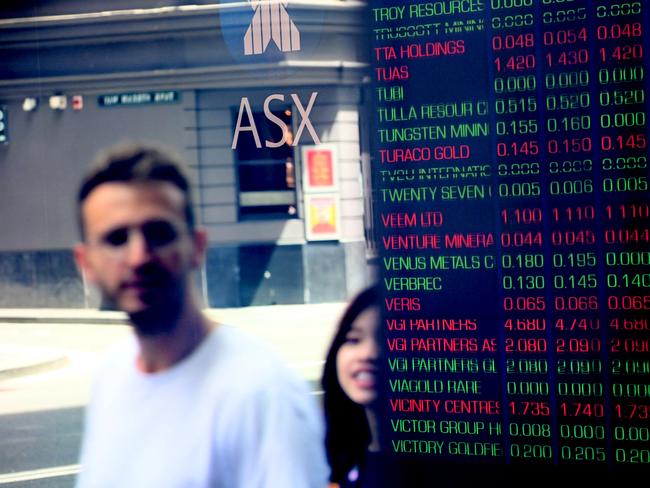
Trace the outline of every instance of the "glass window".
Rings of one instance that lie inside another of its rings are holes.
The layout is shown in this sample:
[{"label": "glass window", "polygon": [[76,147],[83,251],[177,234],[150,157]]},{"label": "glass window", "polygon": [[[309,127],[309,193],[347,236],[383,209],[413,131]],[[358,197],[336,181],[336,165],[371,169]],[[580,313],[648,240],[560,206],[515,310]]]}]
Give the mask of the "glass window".
[{"label": "glass window", "polygon": [[[269,112],[270,117],[262,111],[252,113],[253,121],[249,120],[245,110],[240,121],[237,112],[233,112],[233,127],[243,129],[238,132],[238,143],[235,151],[238,171],[238,203],[240,220],[272,218],[297,218],[294,155],[291,110],[288,106],[285,110]],[[283,144],[275,148],[273,144],[285,140]]]}]

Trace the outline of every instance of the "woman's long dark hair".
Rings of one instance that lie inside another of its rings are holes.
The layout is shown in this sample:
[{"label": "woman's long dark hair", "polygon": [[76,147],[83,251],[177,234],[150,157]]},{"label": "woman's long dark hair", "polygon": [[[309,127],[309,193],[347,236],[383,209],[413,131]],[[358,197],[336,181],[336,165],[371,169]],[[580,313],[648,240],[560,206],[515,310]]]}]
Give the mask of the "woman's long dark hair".
[{"label": "woman's long dark hair", "polygon": [[367,309],[380,306],[381,300],[381,294],[378,286],[372,286],[364,290],[353,299],[346,309],[339,323],[338,329],[327,354],[321,383],[324,391],[324,408],[326,424],[326,450],[331,469],[330,481],[340,482],[345,480],[350,470],[356,466],[362,471],[365,455],[370,439],[370,431],[364,407],[352,401],[343,391],[338,379],[336,367],[336,357],[341,345],[345,342],[347,334],[356,318]]}]

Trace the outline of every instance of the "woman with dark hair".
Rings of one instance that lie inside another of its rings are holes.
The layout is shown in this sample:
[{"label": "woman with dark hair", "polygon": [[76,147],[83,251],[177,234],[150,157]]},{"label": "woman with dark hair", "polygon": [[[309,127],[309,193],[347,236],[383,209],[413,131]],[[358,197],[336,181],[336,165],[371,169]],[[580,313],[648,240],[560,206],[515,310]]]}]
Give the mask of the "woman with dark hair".
[{"label": "woman with dark hair", "polygon": [[382,360],[380,333],[381,307],[381,292],[377,285],[364,290],[353,299],[344,312],[326,358],[322,380],[326,426],[326,450],[331,469],[330,488],[367,487],[380,486],[371,480],[378,472],[370,464],[380,456],[381,446],[377,419]]}]

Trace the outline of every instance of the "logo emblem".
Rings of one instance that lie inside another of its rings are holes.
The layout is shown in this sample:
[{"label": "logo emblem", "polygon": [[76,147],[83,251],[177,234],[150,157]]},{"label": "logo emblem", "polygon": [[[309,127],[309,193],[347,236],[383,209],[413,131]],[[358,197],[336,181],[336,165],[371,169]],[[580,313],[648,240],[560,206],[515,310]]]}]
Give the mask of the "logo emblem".
[{"label": "logo emblem", "polygon": [[254,11],[254,16],[244,36],[244,47],[245,55],[263,54],[272,40],[281,52],[300,51],[300,33],[286,10],[288,0],[247,0]]}]

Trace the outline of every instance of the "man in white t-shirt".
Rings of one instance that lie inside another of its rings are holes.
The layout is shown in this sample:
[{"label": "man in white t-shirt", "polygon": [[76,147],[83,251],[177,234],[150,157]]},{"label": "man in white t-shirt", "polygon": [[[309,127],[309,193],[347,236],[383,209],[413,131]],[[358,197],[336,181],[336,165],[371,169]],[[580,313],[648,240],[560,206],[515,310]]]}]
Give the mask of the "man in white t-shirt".
[{"label": "man in white t-shirt", "polygon": [[95,168],[83,180],[78,197],[82,242],[75,247],[75,258],[86,279],[98,286],[105,302],[128,314],[134,331],[133,340],[110,354],[98,372],[87,413],[77,488],[170,488],[211,487],[234,488],[320,488],[326,486],[328,474],[324,451],[321,415],[315,400],[310,396],[305,381],[296,376],[273,351],[240,330],[210,321],[202,312],[194,289],[192,272],[202,263],[208,239],[204,230],[195,226],[188,182],[176,155],[151,145],[123,144],[100,154]]}]

